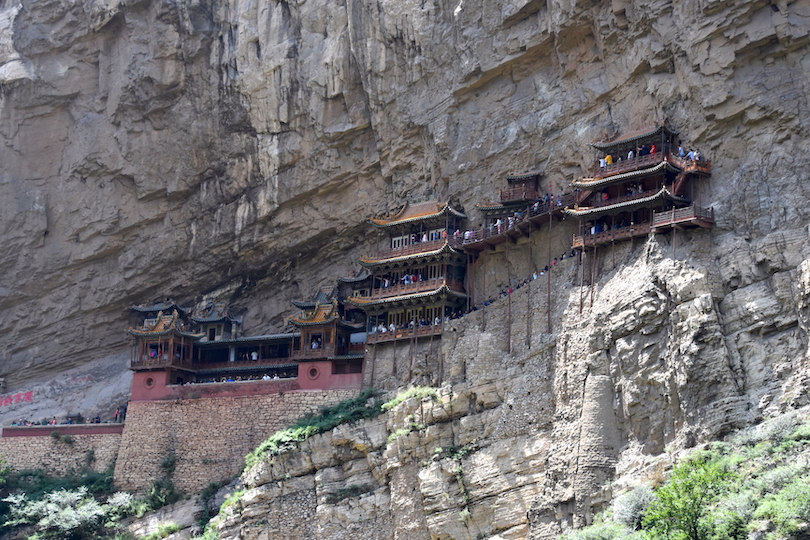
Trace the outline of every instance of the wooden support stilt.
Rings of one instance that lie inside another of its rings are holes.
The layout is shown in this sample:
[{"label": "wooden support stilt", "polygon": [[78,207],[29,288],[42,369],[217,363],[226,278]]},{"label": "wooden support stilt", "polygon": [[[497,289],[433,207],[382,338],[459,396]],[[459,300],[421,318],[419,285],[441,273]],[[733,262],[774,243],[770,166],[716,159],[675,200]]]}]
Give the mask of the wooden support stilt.
[{"label": "wooden support stilt", "polygon": [[511,337],[512,315],[512,288],[510,282],[507,289],[507,294],[508,298],[507,307],[508,311],[507,316],[507,353],[511,353]]},{"label": "wooden support stilt", "polygon": [[552,221],[552,213],[550,209],[549,214],[549,228],[547,232],[548,236],[548,260],[547,283],[547,330],[550,335],[552,332],[551,301],[551,272],[553,268],[551,265],[552,260],[551,253],[551,243]]}]

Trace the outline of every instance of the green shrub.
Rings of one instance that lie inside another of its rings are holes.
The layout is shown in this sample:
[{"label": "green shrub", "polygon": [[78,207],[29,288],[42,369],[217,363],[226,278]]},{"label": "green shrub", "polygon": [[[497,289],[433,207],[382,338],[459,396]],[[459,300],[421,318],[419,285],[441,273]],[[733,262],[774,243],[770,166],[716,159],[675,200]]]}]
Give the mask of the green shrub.
[{"label": "green shrub", "polygon": [[334,406],[325,408],[317,415],[309,415],[302,418],[292,426],[276,432],[263,442],[253,451],[246,456],[245,463],[245,470],[249,469],[267,457],[275,456],[295,448],[301,442],[314,435],[328,431],[341,424],[354,422],[367,418],[375,417],[381,413],[380,403],[376,401],[369,403],[371,399],[379,395],[379,391],[372,389],[366,389],[358,397],[344,401]]},{"label": "green shrub", "polygon": [[384,403],[381,407],[383,411],[387,411],[395,407],[404,401],[411,398],[416,397],[422,398],[429,397],[435,399],[439,396],[436,388],[428,387],[424,387],[413,387],[405,391],[400,393],[394,398],[389,401]]},{"label": "green shrub", "polygon": [[61,490],[48,493],[40,500],[34,501],[27,499],[24,494],[9,495],[4,500],[10,504],[10,518],[5,526],[34,525],[38,537],[44,539],[73,540],[95,537],[97,533],[101,532],[107,522],[106,518],[112,509],[107,505],[102,504],[91,495],[84,486],[72,491]]},{"label": "green shrub", "polygon": [[611,521],[605,521],[603,522],[598,522],[588,527],[575,530],[571,530],[563,534],[559,540],[624,540],[633,538],[633,531],[619,523]]},{"label": "green shrub", "polygon": [[220,508],[220,515],[229,507],[235,504],[241,500],[246,492],[245,488],[234,492],[228,496],[222,504]]},{"label": "green shrub", "polygon": [[181,530],[182,528],[181,526],[175,523],[168,523],[166,524],[159,525],[158,530],[152,533],[141,538],[140,540],[158,540],[166,538],[170,535]]},{"label": "green shrub", "polygon": [[803,477],[795,479],[781,490],[776,493],[767,494],[754,513],[754,519],[770,519],[775,525],[777,531],[781,537],[792,536],[807,530],[810,519],[810,477]]},{"label": "green shrub", "polygon": [[646,510],[656,497],[649,485],[641,485],[626,493],[616,498],[613,504],[613,514],[616,521],[634,530],[640,530],[642,525]]},{"label": "green shrub", "polygon": [[659,488],[656,492],[657,499],[649,505],[643,521],[643,527],[649,530],[655,535],[674,540],[706,540],[713,535],[715,527],[710,517],[712,506],[722,494],[728,490],[735,475],[710,453],[698,452],[688,460],[674,468],[670,481]]}]

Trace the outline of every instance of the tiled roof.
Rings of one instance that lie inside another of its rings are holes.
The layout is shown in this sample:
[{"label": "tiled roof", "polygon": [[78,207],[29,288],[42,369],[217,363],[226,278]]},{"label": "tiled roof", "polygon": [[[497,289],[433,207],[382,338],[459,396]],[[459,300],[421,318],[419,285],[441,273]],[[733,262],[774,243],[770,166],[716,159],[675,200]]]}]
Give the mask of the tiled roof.
[{"label": "tiled roof", "polygon": [[318,304],[313,311],[306,313],[299,317],[290,317],[290,322],[297,326],[303,326],[320,325],[330,323],[340,318],[337,301],[322,304]]},{"label": "tiled roof", "polygon": [[153,313],[162,312],[166,313],[176,310],[182,314],[186,314],[189,310],[188,308],[184,308],[178,305],[172,299],[167,299],[167,300],[149,305],[136,305],[132,306],[132,309],[141,313]]},{"label": "tiled roof", "polygon": [[579,208],[566,208],[563,210],[566,214],[578,217],[594,216],[619,209],[626,210],[635,207],[643,206],[655,201],[666,199],[678,202],[687,202],[683,198],[675,196],[665,187],[653,195],[637,199],[631,199],[615,204],[595,207]]},{"label": "tiled roof", "polygon": [[605,150],[622,145],[656,136],[663,131],[667,134],[674,135],[678,135],[678,132],[671,129],[664,125],[658,125],[644,128],[623,134],[612,140],[595,141],[590,144],[595,148],[601,150]]},{"label": "tiled roof", "polygon": [[382,298],[360,297],[353,297],[346,300],[360,307],[378,305],[412,300],[445,294],[459,298],[466,298],[466,294],[450,289],[447,285],[443,285],[437,289],[429,291],[404,295]]},{"label": "tiled roof", "polygon": [[210,303],[198,314],[188,317],[193,321],[201,324],[219,322],[229,322],[241,324],[241,319],[232,315],[228,305],[222,302]]},{"label": "tiled roof", "polygon": [[517,174],[510,174],[506,176],[507,181],[511,182],[524,180],[532,178],[543,175],[544,173],[538,170]]},{"label": "tiled roof", "polygon": [[571,183],[572,187],[584,189],[592,189],[617,183],[634,178],[641,177],[660,172],[666,169],[676,172],[680,171],[666,160],[666,155],[662,153],[662,161],[653,167],[633,171],[597,179],[591,178],[582,178]]},{"label": "tiled roof", "polygon": [[156,337],[161,336],[168,335],[174,332],[180,335],[196,339],[204,337],[204,333],[197,334],[184,329],[177,310],[173,310],[172,315],[165,315],[160,311],[154,322],[143,327],[139,328],[131,328],[126,331],[134,336],[152,336]]},{"label": "tiled roof", "polygon": [[461,218],[467,218],[464,214],[450,207],[449,203],[441,203],[434,200],[418,203],[407,203],[405,207],[396,215],[382,218],[375,218],[370,220],[372,224],[378,227],[386,227],[394,225],[419,221],[425,219],[451,214]]},{"label": "tiled roof", "polygon": [[394,263],[419,258],[436,256],[447,253],[460,254],[462,253],[451,247],[448,241],[446,242],[437,249],[421,252],[414,252],[399,256],[392,257],[378,258],[367,256],[361,257],[358,262],[364,266],[371,266],[383,263]]}]

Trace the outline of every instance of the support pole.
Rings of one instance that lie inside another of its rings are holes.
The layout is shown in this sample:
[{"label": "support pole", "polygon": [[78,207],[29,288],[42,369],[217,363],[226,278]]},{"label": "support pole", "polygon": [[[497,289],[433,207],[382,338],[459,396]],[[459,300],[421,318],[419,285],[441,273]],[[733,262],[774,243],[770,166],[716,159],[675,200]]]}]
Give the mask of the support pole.
[{"label": "support pole", "polygon": [[552,260],[551,253],[552,213],[553,210],[550,206],[549,211],[549,219],[548,240],[548,262],[547,283],[547,315],[548,333],[551,334],[552,330],[551,307],[551,273],[553,268],[551,265]]},{"label": "support pole", "polygon": [[511,353],[511,337],[512,315],[512,303],[511,290],[512,292],[511,281],[508,285],[507,291],[508,301],[507,305],[508,309],[507,320],[507,353]]}]

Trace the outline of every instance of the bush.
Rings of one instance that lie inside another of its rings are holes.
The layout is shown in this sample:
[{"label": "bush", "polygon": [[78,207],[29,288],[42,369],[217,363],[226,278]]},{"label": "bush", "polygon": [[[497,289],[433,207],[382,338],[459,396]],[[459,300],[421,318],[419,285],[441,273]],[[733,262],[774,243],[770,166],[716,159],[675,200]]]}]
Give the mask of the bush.
[{"label": "bush", "polygon": [[734,476],[714,455],[704,452],[698,452],[687,461],[675,467],[669,482],[659,488],[656,492],[657,499],[652,502],[648,508],[643,521],[643,526],[654,534],[673,540],[706,540],[713,535],[715,527],[709,516],[713,505],[722,493],[727,491]]},{"label": "bush", "polygon": [[646,485],[642,485],[635,488],[629,492],[620,496],[615,500],[613,505],[614,519],[620,523],[634,530],[640,530],[644,519],[645,513],[648,507],[656,498],[650,486]]},{"label": "bush", "polygon": [[616,522],[607,521],[596,523],[588,527],[580,529],[568,531],[561,536],[559,540],[628,540],[634,536],[631,530]]},{"label": "bush", "polygon": [[792,536],[807,530],[810,519],[810,488],[808,484],[810,477],[803,477],[795,479],[783,489],[776,493],[767,494],[753,515],[757,519],[770,519],[775,525],[777,531],[781,537]]},{"label": "bush", "polygon": [[411,398],[416,397],[422,398],[426,397],[430,397],[434,399],[438,397],[437,389],[430,387],[413,387],[403,392],[399,393],[396,397],[389,401],[382,404],[381,408],[383,411],[387,411],[395,407],[404,401]]},{"label": "bush", "polygon": [[160,540],[166,538],[170,535],[181,530],[182,528],[181,526],[175,523],[168,523],[166,524],[159,525],[158,530],[152,533],[141,538],[141,540]]},{"label": "bush", "polygon": [[379,391],[372,389],[366,389],[358,397],[344,401],[334,406],[325,408],[317,415],[308,415],[299,420],[295,425],[276,432],[263,442],[253,451],[246,456],[245,463],[245,470],[249,469],[259,462],[267,457],[278,455],[294,448],[301,442],[314,435],[328,431],[341,424],[355,422],[362,419],[375,417],[381,413],[381,407],[378,401],[369,404],[369,400],[379,395]]},{"label": "bush", "polygon": [[109,504],[102,504],[92,496],[84,486],[73,491],[61,490],[46,494],[41,500],[31,501],[23,494],[12,495],[4,499],[10,506],[11,519],[5,524],[8,526],[33,525],[38,533],[36,537],[45,539],[74,540],[94,537],[108,525],[114,525],[116,520],[109,521],[105,519],[111,514],[117,514],[121,509]]}]

